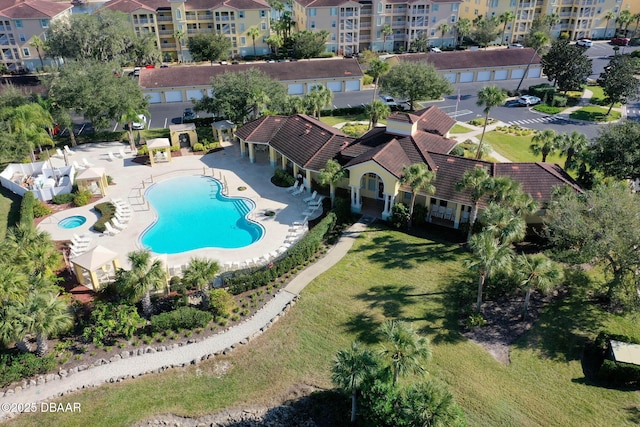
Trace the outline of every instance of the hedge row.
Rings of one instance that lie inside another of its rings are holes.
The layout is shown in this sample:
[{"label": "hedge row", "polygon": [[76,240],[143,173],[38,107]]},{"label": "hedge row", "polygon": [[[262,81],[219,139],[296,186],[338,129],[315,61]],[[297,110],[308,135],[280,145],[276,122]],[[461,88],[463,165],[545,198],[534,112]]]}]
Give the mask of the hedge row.
[{"label": "hedge row", "polygon": [[192,329],[205,327],[213,318],[211,313],[191,307],[181,307],[174,310],[150,317],[152,332],[162,332],[170,330],[177,331],[181,329]]},{"label": "hedge row", "polygon": [[249,273],[243,272],[238,272],[223,278],[224,287],[228,287],[230,293],[235,295],[264,286],[281,276],[310,260],[317,252],[328,233],[332,231],[336,224],[336,214],[331,212],[306,234],[300,241],[289,249],[283,258],[267,266]]},{"label": "hedge row", "polygon": [[43,357],[39,357],[32,353],[16,354],[6,354],[0,354],[0,387],[3,387],[13,382],[39,374],[44,374],[49,372],[54,369],[56,363],[54,355],[48,355]]},{"label": "hedge row", "polygon": [[351,115],[355,115],[364,114],[366,111],[364,106],[359,106],[355,107],[345,108],[340,108],[325,110],[321,110],[321,116],[336,116]]},{"label": "hedge row", "polygon": [[33,225],[34,217],[34,208],[36,201],[34,194],[30,190],[23,196],[20,208],[20,224],[27,225]]},{"label": "hedge row", "polygon": [[94,208],[100,213],[100,217],[93,226],[94,231],[103,232],[107,229],[106,228],[105,223],[110,221],[114,216],[116,210],[114,205],[108,202],[102,202],[104,203],[97,204]]}]

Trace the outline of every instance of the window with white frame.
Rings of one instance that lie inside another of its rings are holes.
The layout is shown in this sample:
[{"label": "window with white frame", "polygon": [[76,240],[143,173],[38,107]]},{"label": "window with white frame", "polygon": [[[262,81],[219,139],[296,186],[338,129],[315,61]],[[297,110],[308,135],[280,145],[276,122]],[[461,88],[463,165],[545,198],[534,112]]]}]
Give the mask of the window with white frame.
[{"label": "window with white frame", "polygon": [[241,46],[245,46],[246,44],[246,37],[241,37],[240,40],[240,44]]},{"label": "window with white frame", "polygon": [[315,21],[310,21],[310,27],[311,29],[315,29],[316,26]]},{"label": "window with white frame", "polygon": [[266,23],[264,22],[262,22],[261,25],[261,30],[265,31],[267,26],[266,27]]},{"label": "window with white frame", "polygon": [[261,18],[265,18],[266,16],[266,12],[265,10],[261,10],[260,12],[260,16]]},{"label": "window with white frame", "polygon": [[439,6],[438,4],[434,4],[432,7],[432,9],[435,13],[436,12],[439,10]]},{"label": "window with white frame", "polygon": [[181,19],[181,11],[178,9],[176,9],[176,19]]},{"label": "window with white frame", "polygon": [[23,28],[23,25],[22,20],[15,20],[14,23],[15,23],[15,27],[18,28]]},{"label": "window with white frame", "polygon": [[337,24],[337,23],[334,19],[331,23],[331,27],[334,28],[336,28]]},{"label": "window with white frame", "polygon": [[459,6],[456,2],[456,4],[452,4],[451,7],[451,11],[457,11],[459,10]]},{"label": "window with white frame", "polygon": [[41,19],[40,22],[41,27],[44,28],[48,28],[49,26],[49,19]]},{"label": "window with white frame", "polygon": [[243,11],[238,11],[238,18],[241,19],[245,17],[245,12]]},{"label": "window with white frame", "polygon": [[19,37],[20,42],[26,42],[26,38],[25,34],[21,33],[20,32]]},{"label": "window with white frame", "polygon": [[456,17],[455,15],[451,15],[450,21],[451,23],[455,23],[456,21]]},{"label": "window with white frame", "polygon": [[239,32],[242,33],[245,31],[245,27],[244,23],[239,23]]},{"label": "window with white frame", "polygon": [[337,16],[338,14],[338,9],[336,7],[332,7],[330,10],[330,16]]},{"label": "window with white frame", "polygon": [[316,16],[316,9],[314,8],[310,8],[309,11],[309,16]]},{"label": "window with white frame", "polygon": [[23,56],[28,57],[30,56],[30,53],[29,48],[24,48],[22,49],[23,53]]}]

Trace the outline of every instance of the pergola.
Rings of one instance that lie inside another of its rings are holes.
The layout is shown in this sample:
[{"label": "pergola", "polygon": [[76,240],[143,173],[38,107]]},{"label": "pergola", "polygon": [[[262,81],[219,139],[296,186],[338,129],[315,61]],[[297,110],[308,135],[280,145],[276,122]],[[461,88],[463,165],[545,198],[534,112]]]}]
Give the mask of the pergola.
[{"label": "pergola", "polygon": [[108,186],[108,182],[104,167],[100,167],[91,167],[80,171],[76,178],[76,182],[80,190],[89,190],[93,194],[99,194],[104,197],[106,194],[106,190]]},{"label": "pergola", "polygon": [[235,135],[236,126],[234,123],[227,120],[223,120],[212,123],[213,131],[216,133],[217,141],[221,142],[226,141],[232,141]]},{"label": "pergola", "polygon": [[170,149],[171,145],[168,138],[156,138],[147,141],[147,146],[149,154],[150,163],[152,167],[155,162],[159,161],[164,162],[164,161],[171,162],[171,153]]},{"label": "pergola", "polygon": [[100,288],[101,284],[109,279],[109,273],[112,269],[114,273],[120,266],[117,253],[99,245],[77,257],[70,259],[79,282],[86,286],[86,280],[85,273],[88,273],[91,284],[91,288],[96,291]]}]

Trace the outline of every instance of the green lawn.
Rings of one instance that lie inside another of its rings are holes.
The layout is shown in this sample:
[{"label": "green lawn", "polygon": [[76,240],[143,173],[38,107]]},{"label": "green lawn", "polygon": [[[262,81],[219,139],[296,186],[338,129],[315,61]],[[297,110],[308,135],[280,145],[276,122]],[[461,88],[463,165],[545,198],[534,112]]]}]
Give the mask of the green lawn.
[{"label": "green lawn", "polygon": [[621,113],[612,109],[608,117],[606,114],[609,108],[600,107],[596,106],[588,106],[580,109],[571,113],[570,116],[572,119],[588,121],[599,122],[606,122],[620,119]]},{"label": "green lawn", "polygon": [[467,133],[472,131],[472,129],[465,126],[459,124],[455,124],[451,130],[450,133],[455,134],[462,134]]},{"label": "green lawn", "polygon": [[[429,375],[445,381],[465,411],[470,426],[559,426],[634,425],[637,419],[636,408],[640,403],[637,393],[592,386],[584,381],[580,363],[581,347],[585,337],[595,335],[603,315],[598,308],[590,304],[579,286],[561,300],[549,306],[530,332],[513,347],[510,366],[501,365],[479,346],[465,339],[458,331],[458,291],[462,288],[474,293],[475,281],[467,277],[461,261],[468,256],[460,245],[420,238],[382,229],[371,229],[360,236],[351,252],[334,267],[319,277],[303,291],[301,300],[280,321],[247,346],[241,346],[229,356],[221,356],[198,365],[170,371],[63,397],[60,401],[81,403],[83,412],[72,414],[39,414],[20,417],[7,424],[13,426],[112,426],[131,425],[155,414],[170,413],[187,416],[197,416],[218,411],[226,407],[246,407],[286,396],[293,384],[307,384],[330,389],[330,365],[335,352],[357,339],[374,349],[378,346],[374,331],[386,318],[399,318],[409,322],[433,342],[433,359],[427,367]],[[226,363],[229,371],[220,377],[218,368]]]},{"label": "green lawn", "polygon": [[20,206],[22,198],[16,195],[4,188],[0,186],[0,241],[4,240],[7,228],[16,224],[19,220],[19,216]]},{"label": "green lawn", "polygon": [[334,126],[337,124],[347,122],[361,121],[370,120],[364,113],[359,115],[339,116],[321,116],[320,120],[325,123],[330,124],[328,125]]},{"label": "green lawn", "polygon": [[[529,147],[531,143],[532,136],[512,136],[496,131],[486,132],[485,139],[492,147],[495,151],[513,162],[538,162],[542,160],[540,155],[536,156],[530,152]],[[560,165],[564,165],[564,156],[552,155],[547,157],[547,162],[552,163],[556,163]]]}]

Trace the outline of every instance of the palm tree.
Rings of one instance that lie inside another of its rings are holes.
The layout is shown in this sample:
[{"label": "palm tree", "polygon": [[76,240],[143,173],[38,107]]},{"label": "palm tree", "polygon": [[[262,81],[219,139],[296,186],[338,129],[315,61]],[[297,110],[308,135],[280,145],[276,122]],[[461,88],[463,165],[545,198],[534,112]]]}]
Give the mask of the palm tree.
[{"label": "palm tree", "polygon": [[500,271],[508,271],[511,266],[511,262],[513,255],[511,248],[505,245],[501,245],[491,232],[483,232],[470,237],[469,246],[473,253],[473,258],[466,263],[466,266],[478,274],[478,292],[477,297],[476,312],[480,311],[482,300],[483,287],[486,279],[490,277],[493,272]]},{"label": "palm tree", "polygon": [[558,136],[554,130],[550,129],[545,129],[545,130],[536,132],[532,139],[532,143],[530,146],[530,151],[535,155],[542,154],[542,163],[546,162],[547,156],[552,153],[557,149],[558,145]]},{"label": "palm tree", "polygon": [[403,408],[403,415],[408,421],[406,425],[427,427],[428,426],[462,426],[466,425],[464,413],[451,394],[446,387],[440,383],[430,379],[429,380],[412,385],[406,389]]},{"label": "palm tree", "polygon": [[478,101],[475,103],[479,106],[484,106],[485,119],[484,122],[483,130],[476,154],[476,159],[480,159],[482,146],[485,134],[491,108],[498,105],[504,104],[506,99],[506,95],[504,91],[496,86],[490,86],[482,89],[478,94]]},{"label": "palm tree", "polygon": [[326,162],[325,168],[320,170],[319,175],[319,180],[322,185],[330,185],[330,195],[332,207],[334,205],[335,193],[335,187],[341,180],[347,176],[347,170],[343,168],[336,160],[330,159]]},{"label": "palm tree", "polygon": [[635,27],[633,33],[633,37],[635,37],[637,35],[638,29],[640,25],[640,13],[637,13],[632,16],[632,20],[635,20]]},{"label": "palm tree", "polygon": [[323,107],[331,104],[333,99],[333,92],[325,86],[321,85],[313,85],[310,91],[305,95],[305,99],[313,115],[319,120],[320,118],[320,112]]},{"label": "palm tree", "polygon": [[485,224],[484,232],[489,232],[497,239],[500,245],[508,245],[516,241],[520,241],[525,237],[526,231],[526,223],[523,217],[515,214],[508,206],[504,206],[496,203],[490,203],[482,213],[481,218],[482,223]]},{"label": "palm tree", "polygon": [[43,53],[44,53],[45,43],[41,38],[36,35],[34,35],[31,40],[30,45],[36,49],[41,64],[41,68],[43,72],[44,70]]},{"label": "palm tree", "polygon": [[384,341],[382,345],[381,355],[388,360],[393,372],[393,385],[396,385],[400,375],[404,376],[409,373],[422,374],[426,372],[423,363],[429,360],[431,356],[431,350],[427,338],[419,336],[412,328],[403,321],[391,320],[386,320],[379,329]]},{"label": "palm tree", "polygon": [[289,115],[300,114],[305,114],[307,110],[304,98],[294,95],[289,95],[286,101],[285,109]]},{"label": "palm tree", "polygon": [[530,195],[522,191],[520,183],[509,177],[496,177],[491,179],[487,200],[491,203],[496,203],[509,209],[516,215],[523,218],[534,213],[538,210],[538,204],[532,199]]},{"label": "palm tree", "polygon": [[409,221],[409,227],[411,227],[415,202],[418,192],[422,191],[428,194],[435,194],[435,187],[432,183],[435,178],[435,172],[431,171],[424,163],[415,163],[409,166],[403,166],[402,172],[402,176],[400,179],[400,183],[408,185],[411,189],[412,195],[410,204]]},{"label": "palm tree", "polygon": [[153,309],[150,295],[151,291],[160,289],[166,285],[167,276],[164,268],[160,260],[152,260],[150,251],[146,250],[139,250],[128,253],[128,259],[131,265],[131,271],[119,270],[116,276],[116,283],[125,293],[129,294],[132,301],[137,301],[141,300],[142,304],[143,313],[147,318],[151,316]]},{"label": "palm tree", "polygon": [[545,293],[552,289],[556,284],[562,280],[563,274],[559,266],[541,253],[536,255],[519,255],[516,259],[517,270],[521,278],[520,284],[526,288],[523,310],[523,318],[526,318],[528,310],[532,288],[538,289]]},{"label": "palm tree", "polygon": [[499,22],[504,23],[502,32],[501,43],[505,43],[505,34],[507,26],[507,25],[515,19],[515,14],[511,11],[510,10],[503,12],[499,17]]},{"label": "palm tree", "polygon": [[68,304],[53,293],[37,293],[29,299],[25,305],[23,314],[27,320],[25,331],[36,335],[36,343],[37,341],[36,354],[43,357],[48,351],[48,337],[52,335],[63,331],[69,328],[73,325],[73,318]]},{"label": "palm tree", "polygon": [[445,23],[438,25],[438,31],[440,31],[441,35],[441,47],[445,46],[444,45],[444,38],[445,34],[449,32],[451,30],[451,26]]},{"label": "palm tree", "polygon": [[24,266],[30,275],[51,278],[55,276],[55,270],[61,265],[62,261],[60,253],[51,239],[49,233],[37,230],[32,224],[18,224],[17,226],[10,228],[7,232],[5,240],[2,244],[2,255],[5,261],[17,266]]},{"label": "palm tree", "polygon": [[467,238],[468,242],[471,238],[478,213],[478,206],[480,199],[491,189],[491,181],[492,179],[486,169],[480,166],[476,166],[472,169],[465,171],[461,180],[456,185],[456,191],[463,191],[468,190],[472,205],[469,222],[469,228]]},{"label": "palm tree", "polygon": [[279,55],[279,48],[280,48],[284,45],[284,40],[282,36],[278,34],[271,34],[270,36],[265,39],[265,41],[267,44],[275,49],[275,54],[277,58]]},{"label": "palm tree", "polygon": [[612,11],[610,10],[603,15],[603,17],[606,21],[605,32],[605,37],[607,37],[608,27],[611,20],[614,20],[615,23],[616,14]]},{"label": "palm tree", "polygon": [[182,42],[185,38],[186,34],[184,30],[175,30],[174,33],[174,37],[176,41],[178,57],[178,61],[182,61]]},{"label": "palm tree", "polygon": [[136,144],[133,131],[134,131],[133,126],[134,121],[140,121],[139,115],[142,113],[129,108],[126,113],[122,116],[122,120],[127,124],[127,134],[130,145],[131,152],[136,153],[137,151]]},{"label": "palm tree", "polygon": [[368,130],[369,129],[377,124],[380,120],[382,118],[388,117],[391,113],[390,107],[380,100],[374,100],[370,104],[365,106],[365,112],[369,118]]},{"label": "palm tree", "polygon": [[531,57],[515,91],[517,93],[518,93],[526,75],[527,75],[532,62],[535,58],[545,47],[549,45],[551,39],[548,33],[543,31],[537,31],[525,39],[529,47],[534,48],[534,52]]},{"label": "palm tree", "polygon": [[560,135],[557,142],[560,150],[566,155],[564,167],[565,170],[575,169],[577,165],[575,159],[576,154],[586,149],[589,143],[587,138],[584,134],[574,131],[573,132]]},{"label": "palm tree", "polygon": [[386,43],[387,37],[392,35],[393,34],[393,30],[391,26],[391,25],[386,24],[388,25],[384,25],[381,31],[381,32],[383,36],[383,51],[386,51]]},{"label": "palm tree", "polygon": [[255,42],[256,37],[260,37],[260,31],[258,27],[256,26],[251,26],[247,32],[247,35],[252,38],[254,57],[257,57]]},{"label": "palm tree", "polygon": [[332,371],[332,379],[333,383],[347,392],[351,393],[352,408],[351,409],[351,424],[356,421],[357,394],[363,383],[374,373],[378,366],[377,360],[374,354],[370,351],[366,349],[361,349],[358,341],[354,341],[349,350],[339,350],[333,362]]},{"label": "palm tree", "polygon": [[219,264],[213,260],[205,258],[191,258],[183,273],[183,283],[189,287],[197,289],[207,294],[211,283],[215,278],[219,270]]},{"label": "palm tree", "polygon": [[376,94],[379,81],[379,78],[389,73],[390,69],[390,65],[388,62],[380,60],[379,58],[373,58],[369,63],[369,68],[367,73],[373,77],[374,86],[372,102],[376,100]]},{"label": "palm tree", "polygon": [[634,18],[630,11],[626,9],[622,11],[621,11],[618,16],[616,22],[620,24],[620,28],[621,32],[623,32],[624,37],[626,37],[628,31],[628,27],[634,19]]},{"label": "palm tree", "polygon": [[459,45],[464,38],[470,34],[472,29],[472,25],[471,21],[467,18],[460,18],[454,26],[457,35],[456,38],[456,44]]},{"label": "palm tree", "polygon": [[17,265],[6,263],[4,262],[0,264],[0,305],[10,305],[25,299],[27,295],[27,291],[28,285],[26,276]]},{"label": "palm tree", "polygon": [[49,134],[46,129],[52,127],[53,119],[51,114],[47,111],[38,103],[28,103],[14,108],[9,111],[6,120],[9,126],[9,133],[22,136],[28,141],[29,147],[32,151],[32,158],[35,159],[33,151],[36,146],[49,145],[54,145]]}]

